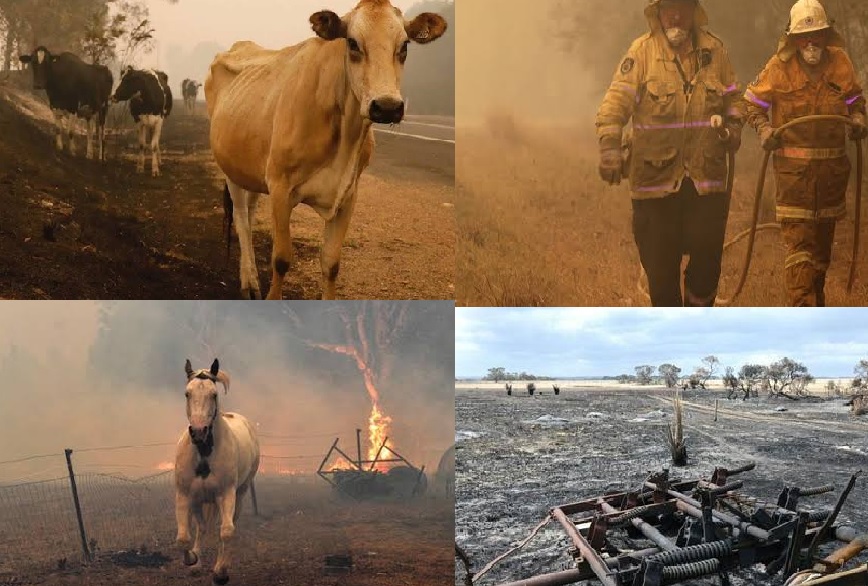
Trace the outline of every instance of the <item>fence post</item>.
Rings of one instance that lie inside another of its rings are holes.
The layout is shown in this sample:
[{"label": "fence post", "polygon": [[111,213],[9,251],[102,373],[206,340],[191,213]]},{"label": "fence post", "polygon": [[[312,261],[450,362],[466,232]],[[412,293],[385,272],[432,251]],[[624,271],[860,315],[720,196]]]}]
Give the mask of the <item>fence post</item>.
[{"label": "fence post", "polygon": [[254,511],[255,516],[259,516],[258,506],[255,488],[254,480],[251,480],[250,488],[252,501],[253,505]]},{"label": "fence post", "polygon": [[68,467],[69,475],[76,512],[85,561],[91,561],[90,553],[87,542],[76,484],[71,459],[72,449],[65,449],[65,454]]},{"label": "fence post", "polygon": [[718,416],[718,399],[716,399],[715,402],[714,421],[717,422]]}]

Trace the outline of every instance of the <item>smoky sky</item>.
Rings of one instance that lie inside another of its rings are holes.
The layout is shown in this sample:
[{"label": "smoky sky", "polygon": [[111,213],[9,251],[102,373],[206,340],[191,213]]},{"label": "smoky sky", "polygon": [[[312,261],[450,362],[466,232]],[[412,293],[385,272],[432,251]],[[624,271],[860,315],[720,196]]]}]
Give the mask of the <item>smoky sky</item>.
[{"label": "smoky sky", "polygon": [[490,367],[504,367],[509,371],[551,376],[613,376],[623,373],[632,374],[636,365],[673,363],[687,371],[701,365],[701,358],[711,354],[716,355],[723,365],[738,367],[746,363],[766,364],[786,356],[804,363],[815,376],[844,377],[852,375],[854,364],[868,356],[868,308],[784,308],[762,309],[740,308],[686,309],[675,310],[638,308],[594,309],[531,308],[523,309],[489,308],[456,308],[456,376],[461,377],[482,377]]},{"label": "smoky sky", "polygon": [[[287,440],[264,439],[263,454],[312,456],[314,470],[336,435],[348,451],[355,443],[355,428],[365,429],[372,404],[355,358],[315,346],[367,342],[369,362],[375,366],[381,409],[392,418],[391,436],[397,449],[415,463],[434,470],[440,455],[453,442],[454,311],[451,302],[291,302],[258,304],[235,302],[7,302],[0,304],[0,406],[5,425],[0,426],[0,461],[38,454],[62,453],[63,449],[174,442],[187,425],[184,409],[184,361],[190,357],[194,368],[208,368],[215,357],[231,378],[229,393],[220,392],[221,409],[245,414],[270,438],[283,435]],[[172,457],[172,448],[160,448],[134,462],[118,462],[120,451],[102,460],[88,454],[92,464],[135,465],[145,468]],[[356,334],[347,338],[348,322]],[[8,470],[0,465],[0,482]]]}]

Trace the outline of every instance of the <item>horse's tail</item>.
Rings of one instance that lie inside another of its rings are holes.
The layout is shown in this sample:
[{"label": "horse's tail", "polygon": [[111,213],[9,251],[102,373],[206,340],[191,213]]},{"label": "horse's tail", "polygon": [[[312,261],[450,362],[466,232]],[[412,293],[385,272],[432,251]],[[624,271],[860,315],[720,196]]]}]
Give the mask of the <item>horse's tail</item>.
[{"label": "horse's tail", "polygon": [[228,182],[224,182],[223,198],[224,220],[223,219],[226,235],[226,255],[227,263],[229,262],[231,249],[231,235],[233,220],[233,215],[234,211],[232,198],[228,186]]}]

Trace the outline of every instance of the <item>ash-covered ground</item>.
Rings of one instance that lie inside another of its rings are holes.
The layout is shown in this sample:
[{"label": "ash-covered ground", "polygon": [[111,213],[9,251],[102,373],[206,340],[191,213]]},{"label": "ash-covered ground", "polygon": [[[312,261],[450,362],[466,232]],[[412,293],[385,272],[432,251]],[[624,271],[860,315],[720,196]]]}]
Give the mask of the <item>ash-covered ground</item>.
[{"label": "ash-covered ground", "polygon": [[[456,541],[470,556],[474,572],[525,538],[547,515],[551,507],[594,497],[612,490],[636,490],[649,474],[669,467],[673,478],[709,477],[715,466],[733,468],[754,461],[757,468],[737,477],[745,483],[740,492],[775,503],[784,486],[811,487],[834,482],[835,491],[801,501],[803,507],[831,510],[853,473],[868,469],[868,418],[852,418],[843,398],[791,400],[765,397],[729,401],[720,392],[690,391],[683,393],[685,433],[689,459],[688,467],[672,468],[664,432],[672,419],[671,392],[616,387],[604,390],[563,389],[558,397],[543,386],[543,395],[528,396],[523,386],[516,385],[512,397],[502,391],[456,388]],[[552,520],[526,547],[493,568],[478,584],[493,585],[575,567],[567,552],[572,545],[559,525]],[[868,481],[860,476],[837,521],[852,524],[860,533],[868,532]],[[732,576],[734,584],[782,584],[781,576],[765,576],[760,565]],[[463,566],[456,564],[456,585],[464,584]],[[683,585],[716,584],[716,581],[690,581]],[[715,398],[719,401],[718,419],[714,421]]]}]

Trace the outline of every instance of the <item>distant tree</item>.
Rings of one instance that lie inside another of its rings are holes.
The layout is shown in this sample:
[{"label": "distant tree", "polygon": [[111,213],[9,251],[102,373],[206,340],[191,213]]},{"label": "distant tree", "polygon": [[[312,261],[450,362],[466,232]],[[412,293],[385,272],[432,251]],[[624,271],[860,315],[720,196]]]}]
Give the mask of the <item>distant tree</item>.
[{"label": "distant tree", "polygon": [[669,363],[665,363],[658,367],[658,372],[667,388],[673,388],[677,385],[681,368]]},{"label": "distant tree", "polygon": [[516,378],[514,377],[506,377],[505,367],[494,367],[488,369],[488,374],[484,378],[484,380],[491,380],[497,383],[508,378]]},{"label": "distant tree", "polygon": [[621,384],[627,384],[632,382],[636,382],[636,376],[627,374],[622,374],[617,377],[617,381]]},{"label": "distant tree", "polygon": [[860,360],[854,368],[854,373],[858,379],[862,380],[860,381],[868,380],[868,360],[862,359],[864,360]]},{"label": "distant tree", "polygon": [[654,367],[650,365],[641,365],[635,367],[636,377],[636,382],[641,385],[650,385],[652,382],[652,375],[654,371]]},{"label": "distant tree", "polygon": [[834,395],[839,396],[843,394],[843,388],[837,381],[829,380],[826,385],[826,390],[829,395]]},{"label": "distant tree", "polygon": [[708,381],[716,372],[720,365],[719,359],[715,355],[710,355],[702,358],[703,365],[697,368],[696,373],[699,379],[701,388],[706,389],[706,385]]},{"label": "distant tree", "polygon": [[798,398],[786,393],[789,389],[796,395],[802,395],[806,393],[807,385],[814,381],[814,377],[809,372],[805,365],[786,357],[766,367],[765,375],[769,381],[768,396],[782,396],[794,400]]},{"label": "distant tree", "polygon": [[734,368],[728,365],[725,369],[725,373],[722,378],[723,385],[728,391],[727,399],[731,399],[737,391],[739,387],[739,380],[734,372]]},{"label": "distant tree", "polygon": [[741,367],[738,376],[738,385],[737,389],[743,393],[742,400],[747,400],[751,395],[758,396],[757,386],[761,384],[766,375],[766,367],[758,364],[746,364]]}]

